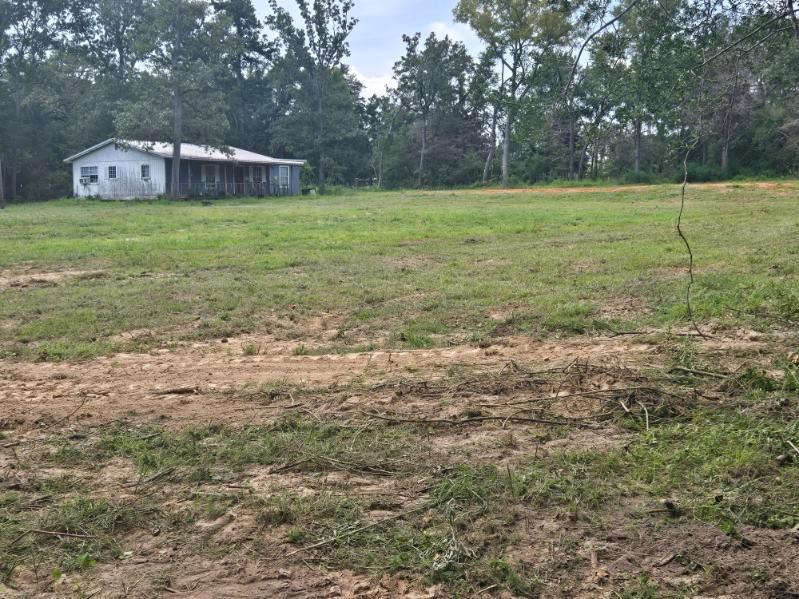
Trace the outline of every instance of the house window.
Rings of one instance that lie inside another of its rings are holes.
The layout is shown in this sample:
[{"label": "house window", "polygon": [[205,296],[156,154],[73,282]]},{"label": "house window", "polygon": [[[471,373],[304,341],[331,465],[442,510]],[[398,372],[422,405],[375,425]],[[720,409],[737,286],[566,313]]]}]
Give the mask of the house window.
[{"label": "house window", "polygon": [[95,184],[99,182],[99,171],[97,166],[90,166],[86,167],[80,167],[80,176],[81,180],[92,184]]},{"label": "house window", "polygon": [[263,167],[259,166],[254,166],[256,167],[251,167],[253,175],[253,181],[256,183],[261,183],[263,180]]},{"label": "house window", "polygon": [[141,167],[141,178],[144,180],[149,180],[150,178],[150,165],[148,164],[142,164]]},{"label": "house window", "polygon": [[115,166],[108,166],[107,171],[107,175],[109,180],[117,179],[117,167]]},{"label": "house window", "polygon": [[288,188],[290,184],[290,167],[286,166],[279,166],[279,186]]}]

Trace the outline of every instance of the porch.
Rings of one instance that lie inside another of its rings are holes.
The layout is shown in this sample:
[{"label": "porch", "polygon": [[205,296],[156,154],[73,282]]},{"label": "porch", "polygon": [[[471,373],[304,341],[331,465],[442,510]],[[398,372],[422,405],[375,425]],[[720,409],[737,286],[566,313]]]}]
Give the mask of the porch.
[{"label": "porch", "polygon": [[[232,196],[277,197],[295,195],[299,194],[299,168],[292,165],[232,163],[204,161],[188,159],[181,160],[179,196],[184,197],[212,198]],[[166,159],[166,191],[171,194],[172,166],[172,159]]]}]

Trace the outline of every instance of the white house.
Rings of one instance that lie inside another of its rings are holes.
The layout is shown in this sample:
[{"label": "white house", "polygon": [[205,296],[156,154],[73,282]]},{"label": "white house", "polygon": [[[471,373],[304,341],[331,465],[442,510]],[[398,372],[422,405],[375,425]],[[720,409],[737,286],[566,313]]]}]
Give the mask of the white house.
[{"label": "white house", "polygon": [[[171,193],[172,161],[173,145],[169,143],[109,139],[63,160],[73,166],[73,194],[77,197],[95,197],[110,199],[152,198]],[[230,195],[264,196],[295,195],[300,194],[300,170],[306,161],[278,159],[231,147],[225,152],[211,147],[182,143],[181,148],[180,177],[180,196],[215,197]]]}]

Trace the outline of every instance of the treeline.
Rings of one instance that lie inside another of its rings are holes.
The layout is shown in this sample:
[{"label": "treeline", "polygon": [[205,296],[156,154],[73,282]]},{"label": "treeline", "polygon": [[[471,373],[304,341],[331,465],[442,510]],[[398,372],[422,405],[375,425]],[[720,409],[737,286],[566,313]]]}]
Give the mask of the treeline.
[{"label": "treeline", "polygon": [[711,0],[459,0],[453,18],[470,26],[483,42],[484,52],[472,57],[462,43],[438,36],[405,35],[405,51],[394,66],[394,88],[369,99],[347,65],[349,35],[357,25],[351,0],[296,0],[302,18],[297,22],[272,0],[265,20],[259,20],[250,0],[0,0],[0,188],[8,199],[43,199],[68,194],[71,174],[61,161],[67,155],[110,137],[236,146],[267,154],[309,159],[306,182],[320,186],[361,182],[386,188],[611,178],[640,181],[675,178],[687,154],[693,179],[796,173],[799,161],[799,19],[792,0],[733,2]]}]

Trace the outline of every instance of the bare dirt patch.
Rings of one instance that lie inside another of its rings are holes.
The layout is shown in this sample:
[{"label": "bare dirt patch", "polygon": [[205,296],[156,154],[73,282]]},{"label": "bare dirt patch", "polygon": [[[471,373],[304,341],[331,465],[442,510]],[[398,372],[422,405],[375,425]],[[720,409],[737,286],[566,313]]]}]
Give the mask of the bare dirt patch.
[{"label": "bare dirt patch", "polygon": [[[693,596],[787,597],[799,587],[795,533],[740,527],[748,545],[710,525],[671,522],[655,500],[635,499],[599,512],[577,504],[535,508],[526,497],[515,497],[513,474],[571,451],[595,455],[624,452],[638,437],[625,421],[642,430],[689,417],[694,407],[715,402],[716,379],[698,395],[667,380],[669,348],[645,335],[541,340],[520,336],[502,338],[489,347],[459,346],[424,350],[298,355],[301,340],[249,335],[215,342],[187,345],[146,354],[123,354],[77,363],[0,362],[0,447],[0,489],[25,495],[24,512],[49,510],[58,493],[121,505],[148,518],[113,537],[118,551],[91,568],[44,577],[28,563],[17,564],[9,583],[29,594],[64,595],[77,586],[88,595],[142,597],[175,594],[194,597],[450,597],[446,584],[416,575],[392,575],[383,563],[374,577],[349,563],[347,551],[358,551],[353,531],[375,523],[375,530],[357,537],[372,552],[424,529],[406,560],[429,560],[432,571],[447,560],[467,560],[482,547],[504,547],[501,561],[530,574],[541,597],[606,597],[648,575],[661,592],[690,590]],[[296,451],[275,462],[245,462],[245,466],[211,471],[190,461],[229,442],[230,452],[270,445],[270,432],[281,426],[300,440]],[[399,442],[403,453],[373,465],[368,459],[382,447],[378,436],[359,454],[313,453],[313,436],[304,437],[301,421],[317,427],[336,426],[350,449],[377,427],[387,436],[399,429],[409,431]],[[707,340],[691,338],[702,356],[723,356],[725,373],[765,352],[783,351],[780,338],[739,333]],[[295,320],[317,344],[335,336],[341,323],[333,314]],[[478,584],[491,597],[525,596],[511,591],[512,576]],[[419,513],[443,479],[453,479],[453,499]],[[469,492],[459,495],[460,467],[466,463],[480,473]],[[316,550],[300,528],[319,527],[323,539],[341,539]],[[492,493],[511,485],[497,501],[519,502],[483,517]],[[186,452],[187,465],[164,467],[158,463],[178,451]],[[431,552],[416,545],[443,532],[443,548]],[[357,502],[359,518],[350,522],[343,502]],[[255,441],[235,437],[249,427],[260,427]],[[500,478],[483,489],[481,477],[493,469]],[[394,529],[380,522],[408,513]],[[555,468],[550,485],[563,485]]]},{"label": "bare dirt patch", "polygon": [[99,278],[105,275],[104,271],[98,270],[72,270],[39,272],[31,270],[23,271],[4,271],[0,273],[0,290],[7,288],[11,288],[22,289],[36,287],[56,286],[67,280],[74,278],[82,279]]},{"label": "bare dirt patch", "polygon": [[[619,193],[623,192],[636,193],[645,192],[664,187],[663,185],[621,185],[617,186],[577,186],[501,189],[491,189],[459,191],[458,195],[495,195],[578,194]],[[795,191],[796,185],[789,183],[761,182],[747,182],[743,183],[699,183],[691,184],[691,188],[703,190],[730,190],[743,189],[777,191]],[[443,192],[425,192],[431,194],[440,194]],[[679,189],[676,184],[673,189]]]},{"label": "bare dirt patch", "polygon": [[[588,520],[571,518],[566,514],[550,513],[542,518],[540,514],[528,513],[519,532],[521,540],[509,557],[514,562],[549,572],[551,579],[545,583],[547,597],[613,597],[612,589],[636,587],[643,578],[653,594],[630,596],[750,597],[761,599],[794,596],[799,586],[799,571],[795,567],[799,559],[799,545],[796,532],[767,530],[745,527],[741,532],[745,541],[732,538],[715,527],[698,523],[674,523],[662,518],[653,518],[646,512],[656,506],[631,502],[611,515],[607,515],[600,534]],[[630,516],[634,517],[635,527],[631,526]]]},{"label": "bare dirt patch", "polygon": [[[230,392],[245,388],[255,389],[266,386],[297,386],[312,389],[345,388],[352,385],[367,386],[400,379],[433,381],[446,376],[454,368],[497,373],[512,360],[533,367],[562,368],[575,362],[636,368],[662,360],[661,348],[643,337],[583,338],[539,341],[526,337],[502,338],[489,347],[460,346],[425,350],[379,351],[346,354],[296,355],[303,343],[249,335],[220,342],[202,343],[144,354],[119,354],[79,363],[52,363],[0,362],[0,412],[10,420],[21,420],[34,430],[43,425],[49,425],[67,416],[83,425],[99,425],[131,416],[150,422],[162,422],[173,428],[209,421],[234,423],[249,419],[269,418],[275,408],[250,401],[231,401]],[[770,347],[762,335],[724,339],[716,338],[700,343],[708,352],[735,349],[761,350]],[[388,405],[397,401],[392,392],[382,390],[357,398],[362,407]],[[316,328],[324,336],[336,335],[336,321],[321,316]],[[439,410],[438,397],[429,406]],[[248,348],[256,348],[256,355],[248,355]]]},{"label": "bare dirt patch", "polygon": [[652,312],[651,308],[645,301],[638,297],[632,296],[617,296],[605,301],[598,309],[598,314],[602,319],[613,320],[633,320]]}]

